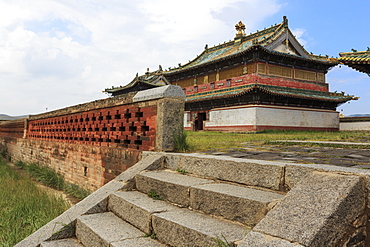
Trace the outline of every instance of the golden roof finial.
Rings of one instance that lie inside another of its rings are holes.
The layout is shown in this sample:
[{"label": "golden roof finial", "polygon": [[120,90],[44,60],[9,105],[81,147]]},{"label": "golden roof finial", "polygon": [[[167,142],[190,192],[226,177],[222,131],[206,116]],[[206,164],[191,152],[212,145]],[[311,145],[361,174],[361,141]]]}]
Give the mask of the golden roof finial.
[{"label": "golden roof finial", "polygon": [[235,28],[237,32],[236,37],[240,37],[245,36],[245,31],[246,27],[245,26],[242,22],[243,21],[239,21],[239,23],[235,25]]}]

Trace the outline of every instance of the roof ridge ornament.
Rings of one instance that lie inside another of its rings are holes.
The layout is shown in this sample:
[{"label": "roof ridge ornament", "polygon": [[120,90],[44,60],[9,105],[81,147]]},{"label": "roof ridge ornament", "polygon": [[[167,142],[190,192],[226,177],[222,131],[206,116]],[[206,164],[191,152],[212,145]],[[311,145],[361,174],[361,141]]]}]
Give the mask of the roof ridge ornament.
[{"label": "roof ridge ornament", "polygon": [[237,32],[236,37],[234,38],[239,38],[245,36],[246,36],[245,31],[246,28],[242,21],[239,21],[235,26],[235,28]]},{"label": "roof ridge ornament", "polygon": [[288,27],[288,21],[287,16],[283,16],[283,22],[285,27]]}]

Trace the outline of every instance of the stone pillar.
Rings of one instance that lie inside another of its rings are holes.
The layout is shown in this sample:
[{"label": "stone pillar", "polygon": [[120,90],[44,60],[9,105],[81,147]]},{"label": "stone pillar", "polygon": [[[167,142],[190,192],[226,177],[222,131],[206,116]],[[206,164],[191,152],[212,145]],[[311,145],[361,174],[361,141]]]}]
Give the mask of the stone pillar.
[{"label": "stone pillar", "polygon": [[174,147],[174,136],[182,132],[183,130],[184,115],[185,99],[185,95],[180,86],[169,85],[165,86],[138,92],[133,98],[133,102],[139,102],[153,100],[157,100],[157,112],[156,127],[157,131],[156,138],[155,151],[173,151]]}]

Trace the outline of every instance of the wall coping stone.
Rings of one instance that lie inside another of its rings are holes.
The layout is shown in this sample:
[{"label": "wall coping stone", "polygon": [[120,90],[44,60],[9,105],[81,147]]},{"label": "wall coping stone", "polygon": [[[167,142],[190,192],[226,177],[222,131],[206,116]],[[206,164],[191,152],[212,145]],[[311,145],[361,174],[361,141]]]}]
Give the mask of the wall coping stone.
[{"label": "wall coping stone", "polygon": [[137,92],[135,96],[133,98],[133,102],[137,102],[151,100],[163,98],[178,98],[185,99],[185,94],[181,88],[180,86],[168,85],[167,86],[163,86],[151,89],[141,91]]}]

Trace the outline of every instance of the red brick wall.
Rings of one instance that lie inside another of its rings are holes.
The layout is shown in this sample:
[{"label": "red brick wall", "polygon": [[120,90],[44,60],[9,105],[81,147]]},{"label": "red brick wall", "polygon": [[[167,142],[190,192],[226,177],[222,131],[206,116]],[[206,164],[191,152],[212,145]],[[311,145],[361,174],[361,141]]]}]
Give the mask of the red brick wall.
[{"label": "red brick wall", "polygon": [[19,119],[21,120],[4,121],[0,123],[0,137],[13,137],[22,138],[24,134],[25,126],[25,119]]},{"label": "red brick wall", "polygon": [[[64,176],[66,180],[89,190],[97,189],[140,160],[142,151],[152,150],[159,151],[173,151],[173,135],[182,130],[184,105],[184,97],[180,87],[169,86],[160,88],[164,91],[142,92],[143,99],[135,98],[136,92],[115,97],[91,102],[37,115],[33,115],[21,121],[11,121],[4,123],[0,123],[0,150],[6,150],[14,161],[20,160],[35,163],[52,168]],[[162,93],[168,95],[165,97],[156,97]]]},{"label": "red brick wall", "polygon": [[29,163],[34,163],[51,168],[64,176],[65,180],[88,190],[93,191],[99,188],[127,169],[139,161],[141,157],[141,151],[118,148],[105,147],[80,144],[25,139],[21,138],[0,138],[0,148],[5,148],[11,156],[13,161],[20,160]]},{"label": "red brick wall", "polygon": [[108,108],[92,110],[79,113],[72,114],[36,120],[29,120],[26,138],[31,139],[68,143],[81,144],[86,144],[98,146],[119,147],[140,150],[154,150],[155,145],[156,127],[156,120],[157,110],[156,106],[139,107],[133,104],[118,106]]}]

